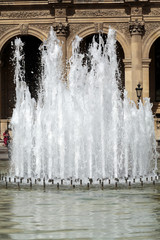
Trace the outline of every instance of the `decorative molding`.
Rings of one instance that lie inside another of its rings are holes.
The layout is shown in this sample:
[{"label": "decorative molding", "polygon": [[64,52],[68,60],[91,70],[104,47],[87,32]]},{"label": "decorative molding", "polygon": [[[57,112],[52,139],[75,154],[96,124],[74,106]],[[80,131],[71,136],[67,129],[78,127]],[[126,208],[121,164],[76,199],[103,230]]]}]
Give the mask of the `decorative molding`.
[{"label": "decorative molding", "polygon": [[69,32],[69,27],[68,23],[54,23],[53,26],[53,28],[57,35],[62,35],[67,36]]},{"label": "decorative molding", "polygon": [[23,35],[27,35],[28,33],[29,25],[27,24],[21,24],[20,27],[20,33]]},{"label": "decorative molding", "polygon": [[46,17],[50,17],[50,11],[11,11],[13,12],[7,11],[2,11],[1,13],[1,17],[4,18],[8,18],[17,19],[17,18],[21,19],[36,18]]},{"label": "decorative molding", "polygon": [[129,29],[131,36],[134,35],[143,35],[145,31],[145,29],[144,24],[145,26],[144,21],[139,22],[138,18],[137,20],[136,18],[134,22],[132,21],[129,22]]},{"label": "decorative molding", "polygon": [[127,14],[126,15],[126,10],[124,9],[102,9],[104,10],[99,9],[97,10],[75,10],[75,12],[74,16],[79,17],[105,17],[109,16],[109,17],[113,16],[111,17],[118,16],[126,16]]},{"label": "decorative molding", "polygon": [[125,69],[128,68],[130,69],[132,67],[132,63],[131,59],[123,59],[123,61]]}]

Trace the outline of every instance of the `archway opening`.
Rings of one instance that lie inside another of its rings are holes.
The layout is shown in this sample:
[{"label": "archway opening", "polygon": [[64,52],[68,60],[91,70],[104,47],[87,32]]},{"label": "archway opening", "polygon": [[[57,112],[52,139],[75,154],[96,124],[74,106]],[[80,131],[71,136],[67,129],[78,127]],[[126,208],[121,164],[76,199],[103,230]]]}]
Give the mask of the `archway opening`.
[{"label": "archway opening", "polygon": [[[123,61],[124,57],[124,53],[123,49],[121,45],[117,40],[116,42],[116,50],[117,58],[119,69],[121,82],[120,83],[120,88],[123,90],[125,86],[125,77],[124,73],[125,73],[124,69],[124,65]],[[83,53],[87,53],[90,45],[91,45],[93,38],[94,36],[95,38],[95,40],[98,44],[99,42],[99,34],[93,34],[88,36],[84,38],[83,38],[80,44],[80,51]],[[107,34],[101,34],[101,36],[102,36],[105,43],[106,43],[107,38]]]},{"label": "archway opening", "polygon": [[151,49],[150,50],[149,57],[151,60],[149,75],[149,95],[152,102],[160,102],[160,37],[155,40],[155,41],[152,45]]},{"label": "archway opening", "polygon": [[[1,56],[1,60],[2,64],[1,69],[1,118],[6,119],[6,118],[10,118],[12,115],[13,109],[15,105],[15,85],[13,80],[14,78],[14,68],[12,60],[13,55],[13,51],[11,45],[11,44],[15,39],[17,37],[15,37],[11,39],[4,45]],[[40,55],[39,46],[40,46],[42,42],[37,38],[33,36],[29,35],[25,35],[23,36],[19,36],[24,44],[25,64],[25,80],[27,84],[29,87],[31,94],[31,96],[37,99],[37,90],[39,86],[38,81],[39,83],[40,69]]]}]

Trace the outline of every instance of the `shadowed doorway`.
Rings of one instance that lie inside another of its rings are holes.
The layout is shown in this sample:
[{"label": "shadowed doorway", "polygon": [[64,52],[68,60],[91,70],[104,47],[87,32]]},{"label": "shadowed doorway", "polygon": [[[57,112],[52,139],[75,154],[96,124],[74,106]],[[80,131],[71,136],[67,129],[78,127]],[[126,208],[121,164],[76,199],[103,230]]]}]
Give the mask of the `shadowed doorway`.
[{"label": "shadowed doorway", "polygon": [[[14,78],[14,68],[12,60],[13,56],[13,51],[11,45],[14,41],[16,37],[15,37],[11,39],[4,45],[4,46],[2,50],[1,57],[2,66],[1,67],[1,118],[6,119],[11,117],[15,103],[15,85],[13,80]],[[40,73],[40,57],[39,46],[40,46],[42,42],[40,40],[33,36],[28,35],[26,36],[19,36],[24,44],[24,48],[23,46],[25,57],[25,80],[27,84],[29,87],[31,94],[32,97],[37,98],[37,92]]]}]

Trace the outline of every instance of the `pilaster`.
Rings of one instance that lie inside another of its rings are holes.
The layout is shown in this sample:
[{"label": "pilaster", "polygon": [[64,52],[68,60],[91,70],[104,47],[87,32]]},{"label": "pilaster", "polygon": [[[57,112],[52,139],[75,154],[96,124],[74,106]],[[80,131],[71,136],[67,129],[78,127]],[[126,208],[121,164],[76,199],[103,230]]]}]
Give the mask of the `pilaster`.
[{"label": "pilaster", "polygon": [[132,65],[132,99],[137,102],[137,98],[135,89],[138,83],[143,84],[142,79],[142,37],[144,33],[144,21],[138,15],[137,18],[136,18],[132,16],[129,25],[129,29],[131,36],[131,47]]},{"label": "pilaster", "polygon": [[147,98],[145,97],[149,98],[150,97],[149,94],[149,70],[151,59],[144,59],[142,60],[143,76],[143,98]]},{"label": "pilaster", "polygon": [[132,75],[132,68],[131,59],[125,59],[123,60],[125,71],[125,89],[127,90],[129,99],[132,99],[132,81],[131,83]]}]

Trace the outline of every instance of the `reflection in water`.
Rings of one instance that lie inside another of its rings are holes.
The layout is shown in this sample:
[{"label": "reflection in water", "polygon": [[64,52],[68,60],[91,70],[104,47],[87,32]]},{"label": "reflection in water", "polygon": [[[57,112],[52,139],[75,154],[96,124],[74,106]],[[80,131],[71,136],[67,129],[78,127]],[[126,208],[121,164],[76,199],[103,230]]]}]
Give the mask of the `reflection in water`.
[{"label": "reflection in water", "polygon": [[149,187],[142,189],[136,189],[126,190],[128,189],[115,190],[81,191],[77,190],[73,191],[48,191],[44,192],[39,190],[32,190],[18,191],[10,189],[6,190],[1,190],[0,211],[0,239],[46,239],[99,239],[142,239],[146,240],[159,239],[160,233],[160,217],[159,213],[160,207],[160,186],[156,185],[155,187]]}]

